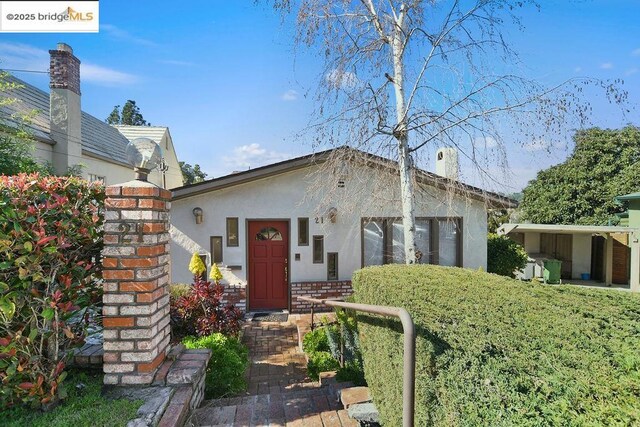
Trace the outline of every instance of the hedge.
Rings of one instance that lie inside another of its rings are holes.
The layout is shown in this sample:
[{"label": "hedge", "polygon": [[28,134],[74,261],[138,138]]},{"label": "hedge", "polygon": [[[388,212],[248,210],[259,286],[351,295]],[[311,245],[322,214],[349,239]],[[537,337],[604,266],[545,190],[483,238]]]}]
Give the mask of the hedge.
[{"label": "hedge", "polygon": [[[425,426],[477,425],[510,426],[567,425],[639,425],[640,418],[640,296],[613,290],[594,290],[568,286],[553,286],[519,281],[487,273],[462,269],[427,265],[411,266],[389,265],[381,267],[371,267],[355,272],[353,280],[355,301],[362,303],[406,307],[416,323],[417,336],[416,397],[416,425]],[[402,330],[398,321],[359,315],[360,337],[364,359],[366,379],[385,425],[401,425],[402,409]]]},{"label": "hedge", "polygon": [[62,357],[66,349],[83,343],[86,323],[92,314],[86,308],[101,301],[100,270],[100,253],[102,246],[102,215],[100,211],[104,198],[104,188],[75,177],[43,177],[36,174],[0,177],[0,409],[16,405],[30,405],[51,404],[66,394],[63,386],[65,361]]}]

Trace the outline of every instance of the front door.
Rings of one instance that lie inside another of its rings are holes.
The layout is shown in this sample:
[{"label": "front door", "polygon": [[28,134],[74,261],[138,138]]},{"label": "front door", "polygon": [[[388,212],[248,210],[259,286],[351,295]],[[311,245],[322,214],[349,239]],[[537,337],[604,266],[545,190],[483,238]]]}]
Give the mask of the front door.
[{"label": "front door", "polygon": [[249,269],[249,309],[253,310],[260,309],[286,309],[288,305],[288,223],[284,221],[249,221],[248,245],[249,253],[248,257]]}]

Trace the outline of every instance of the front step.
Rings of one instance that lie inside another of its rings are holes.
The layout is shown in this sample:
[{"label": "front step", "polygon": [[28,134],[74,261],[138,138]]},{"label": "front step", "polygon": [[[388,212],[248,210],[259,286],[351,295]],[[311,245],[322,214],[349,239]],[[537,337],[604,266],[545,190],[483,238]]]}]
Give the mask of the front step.
[{"label": "front step", "polygon": [[194,411],[188,426],[245,425],[284,425],[289,422],[296,426],[299,421],[301,426],[313,425],[324,426],[358,426],[357,422],[349,418],[347,412],[340,403],[338,397],[339,390],[352,386],[352,383],[339,383],[322,386],[318,383],[301,383],[283,387],[278,392],[274,392],[238,397],[216,399],[203,402],[200,408]]}]

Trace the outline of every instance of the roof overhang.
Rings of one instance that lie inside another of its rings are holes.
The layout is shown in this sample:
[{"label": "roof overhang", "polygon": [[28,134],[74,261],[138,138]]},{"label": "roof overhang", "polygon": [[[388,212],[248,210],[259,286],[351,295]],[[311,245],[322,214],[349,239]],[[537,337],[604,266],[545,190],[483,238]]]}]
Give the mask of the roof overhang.
[{"label": "roof overhang", "polygon": [[[338,148],[316,153],[245,171],[198,183],[172,189],[172,198],[177,200],[241,184],[308,167],[316,164],[320,164],[330,159],[336,150],[342,150],[348,154],[356,155],[368,165],[374,167],[380,167],[390,170],[398,166],[396,162],[382,157],[347,147]],[[445,190],[452,190],[458,193],[485,203],[489,209],[514,208],[518,205],[516,201],[504,196],[453,180],[448,179],[423,170],[416,169],[416,178],[418,182]]]},{"label": "roof overhang", "polygon": [[497,232],[502,235],[506,235],[513,232],[535,232],[548,233],[571,234],[599,234],[622,233],[630,233],[637,232],[639,229],[620,226],[603,226],[581,225],[542,224],[530,224],[522,223],[520,224],[504,224],[498,228]]}]

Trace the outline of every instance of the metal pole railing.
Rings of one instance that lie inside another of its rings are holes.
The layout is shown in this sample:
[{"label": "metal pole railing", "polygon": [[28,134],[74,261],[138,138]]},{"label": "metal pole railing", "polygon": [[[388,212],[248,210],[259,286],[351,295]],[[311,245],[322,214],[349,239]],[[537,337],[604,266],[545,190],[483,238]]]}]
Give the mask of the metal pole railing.
[{"label": "metal pole railing", "polygon": [[415,395],[415,343],[416,339],[414,322],[405,308],[352,303],[328,299],[319,299],[307,297],[298,297],[298,299],[304,301],[312,303],[312,311],[314,304],[323,304],[332,307],[338,307],[380,315],[399,318],[403,326],[404,338],[403,361],[403,427],[413,427],[414,423]]}]

